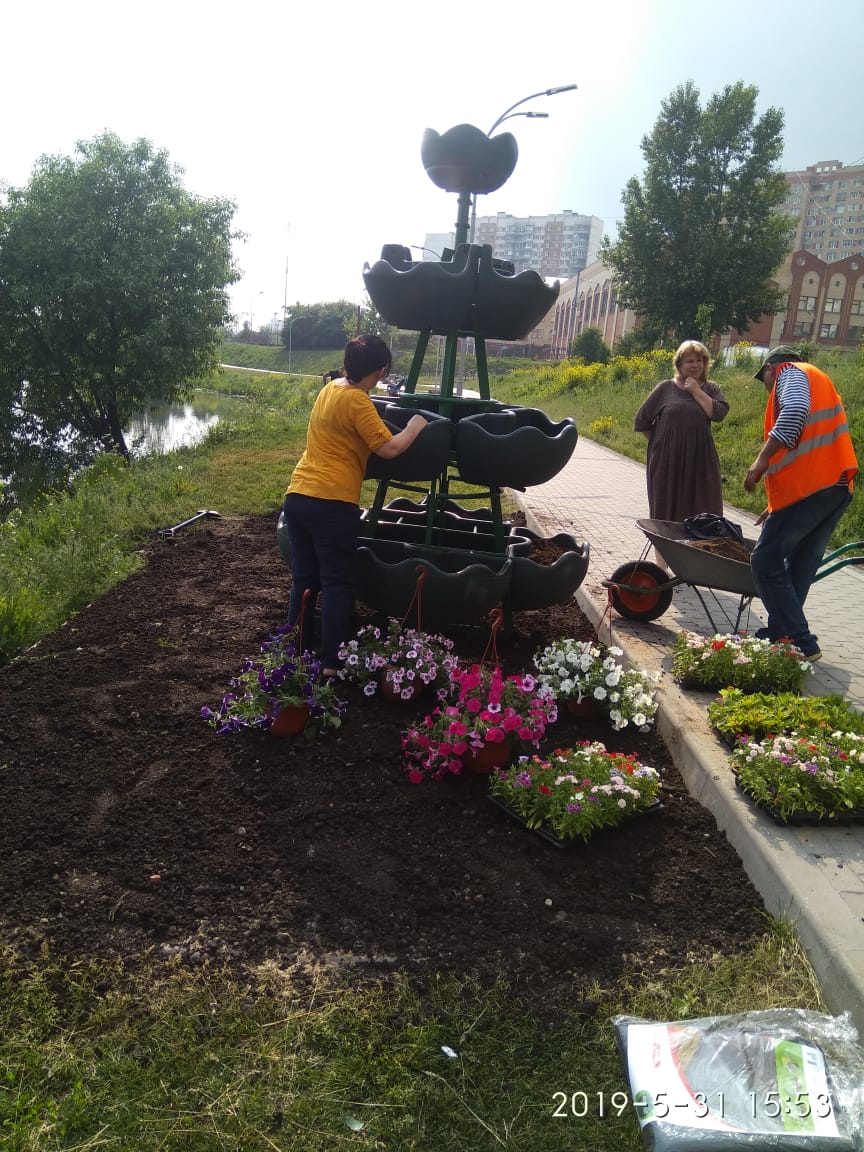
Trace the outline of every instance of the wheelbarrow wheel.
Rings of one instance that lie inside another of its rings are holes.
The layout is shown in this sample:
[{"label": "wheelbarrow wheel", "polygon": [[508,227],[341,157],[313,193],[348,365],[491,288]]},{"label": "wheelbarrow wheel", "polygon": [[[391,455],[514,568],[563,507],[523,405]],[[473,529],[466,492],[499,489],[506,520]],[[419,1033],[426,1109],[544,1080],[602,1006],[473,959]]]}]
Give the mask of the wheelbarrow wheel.
[{"label": "wheelbarrow wheel", "polygon": [[[612,575],[610,582],[611,601],[618,613],[626,618],[638,621],[651,621],[661,616],[672,603],[673,589],[659,587],[669,583],[670,576],[662,567],[647,561],[634,561],[620,566]],[[627,584],[627,588],[614,586]]]}]

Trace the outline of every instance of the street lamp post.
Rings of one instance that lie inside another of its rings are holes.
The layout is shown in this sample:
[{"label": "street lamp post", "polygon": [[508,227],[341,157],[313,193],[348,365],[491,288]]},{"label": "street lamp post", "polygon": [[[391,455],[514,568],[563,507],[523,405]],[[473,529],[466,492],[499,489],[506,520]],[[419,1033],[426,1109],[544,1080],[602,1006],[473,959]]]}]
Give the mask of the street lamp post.
[{"label": "street lamp post", "polygon": [[[499,118],[486,136],[490,136],[495,127],[499,126],[504,120],[517,117],[534,118],[548,118],[549,113],[532,111],[510,113]],[[477,207],[477,194],[475,193],[472,198],[471,212],[469,234],[469,243],[473,243],[475,238]]]},{"label": "street lamp post", "polygon": [[[288,315],[288,263],[289,257],[286,255],[285,262],[285,300],[282,301],[282,312]],[[291,230],[291,226],[288,224],[288,236],[290,239]]]},{"label": "street lamp post", "polygon": [[[562,86],[553,87],[520,99],[505,110],[493,123],[486,134],[489,138],[497,127],[506,120],[515,116],[524,116],[528,118],[548,118],[548,113],[532,111],[520,112],[513,111],[521,105],[541,96],[552,96],[569,91],[575,90],[579,87],[575,83]],[[457,384],[457,395],[462,395],[464,381],[465,341],[463,337],[460,353],[459,373]],[[470,225],[468,239],[470,244],[474,244],[476,224],[476,212],[477,192],[472,197]]]},{"label": "street lamp post", "polygon": [[285,316],[285,320],[288,324],[288,373],[291,374],[292,354],[292,334],[293,324],[298,317],[296,316],[292,316],[286,309]]},{"label": "street lamp post", "polygon": [[[254,342],[253,337],[254,336],[253,313],[256,296],[253,294],[252,300],[250,306],[250,311],[249,315],[250,321],[250,327],[249,340],[250,344]],[[265,291],[262,290],[257,293],[257,295],[263,295]]]},{"label": "street lamp post", "polygon": [[[532,111],[515,113],[514,110],[523,104],[542,96],[552,96],[577,89],[578,85],[574,84],[553,87],[525,97],[517,101],[503,112],[493,123],[486,134],[489,138],[498,126],[506,120],[515,116],[524,116],[528,118],[548,118],[548,113]],[[476,220],[476,193],[472,199],[472,208],[469,238],[470,243],[474,242]]]}]

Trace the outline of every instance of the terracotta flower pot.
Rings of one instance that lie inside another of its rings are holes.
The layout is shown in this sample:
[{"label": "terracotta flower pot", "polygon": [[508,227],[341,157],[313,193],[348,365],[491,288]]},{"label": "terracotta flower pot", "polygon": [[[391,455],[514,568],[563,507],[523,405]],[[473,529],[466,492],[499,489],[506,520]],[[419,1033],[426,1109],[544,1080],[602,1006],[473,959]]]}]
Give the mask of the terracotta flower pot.
[{"label": "terracotta flower pot", "polygon": [[486,742],[481,749],[469,749],[462,757],[463,763],[467,770],[479,773],[490,774],[497,768],[504,767],[509,761],[511,753],[510,743],[506,740],[498,743]]},{"label": "terracotta flower pot", "polygon": [[269,731],[271,735],[281,737],[292,737],[302,732],[309,717],[310,711],[308,705],[288,705],[277,712]]},{"label": "terracotta flower pot", "polygon": [[589,697],[583,697],[580,701],[575,698],[568,698],[565,702],[565,706],[566,710],[570,715],[587,719],[600,719],[602,716],[602,712],[595,700]]}]

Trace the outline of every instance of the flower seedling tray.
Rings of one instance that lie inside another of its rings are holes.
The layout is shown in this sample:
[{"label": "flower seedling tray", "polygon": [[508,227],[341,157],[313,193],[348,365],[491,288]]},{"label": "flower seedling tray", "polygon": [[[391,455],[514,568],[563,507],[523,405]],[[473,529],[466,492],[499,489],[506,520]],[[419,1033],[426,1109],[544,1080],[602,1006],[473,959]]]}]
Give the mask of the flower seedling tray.
[{"label": "flower seedling tray", "polygon": [[744,795],[757,807],[768,814],[776,823],[786,826],[831,826],[864,824],[864,809],[852,809],[844,811],[832,816],[806,810],[796,811],[785,817],[781,815],[779,810],[773,806],[767,801],[755,796],[744,786],[739,782],[736,775],[736,787]]},{"label": "flower seedling tray", "polygon": [[723,731],[716,727],[712,726],[712,730],[717,738],[724,747],[730,751],[734,750],[737,745],[738,740],[738,736],[726,731]]},{"label": "flower seedling tray", "polygon": [[[577,845],[584,845],[585,841],[578,837],[563,839],[542,827],[528,829],[542,839],[560,849],[570,849]],[[506,813],[523,827],[527,827],[527,820],[518,813],[500,797],[489,794],[488,799],[497,807]],[[663,810],[664,805],[658,800],[641,811],[628,813],[622,819],[621,824],[625,823],[637,817],[657,813]],[[595,834],[605,831],[612,830],[620,825],[597,829]]]}]

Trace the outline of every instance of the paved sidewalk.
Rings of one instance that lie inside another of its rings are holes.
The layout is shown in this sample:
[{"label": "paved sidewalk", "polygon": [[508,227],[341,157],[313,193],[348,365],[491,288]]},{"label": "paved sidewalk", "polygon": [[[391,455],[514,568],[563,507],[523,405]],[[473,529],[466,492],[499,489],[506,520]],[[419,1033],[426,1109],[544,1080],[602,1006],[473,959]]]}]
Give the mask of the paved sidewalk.
[{"label": "paved sidewalk", "polygon": [[[771,915],[795,922],[832,1012],[850,1010],[860,1031],[864,1034],[864,825],[833,828],[779,826],[736,791],[726,752],[708,727],[706,707],[713,695],[681,691],[667,674],[661,683],[658,726],[690,791],[711,813],[736,850]],[[532,529],[547,537],[563,530],[591,545],[589,572],[576,595],[581,608],[598,628],[602,640],[620,645],[631,665],[669,673],[673,641],[682,627],[708,636],[713,630],[698,597],[687,585],[675,588],[670,608],[657,621],[642,623],[627,620],[608,608],[607,589],[601,584],[625,561],[639,559],[648,541],[634,521],[648,516],[644,466],[582,438],[566,468],[550,482],[516,495]],[[806,612],[823,654],[805,690],[813,694],[839,693],[864,710],[864,569],[848,567],[813,585]],[[706,600],[719,631],[732,631],[740,598],[724,592]],[[725,515],[742,526],[746,536],[759,536],[753,515],[727,505]],[[767,620],[760,601],[754,600],[740,627],[753,631]]]}]

